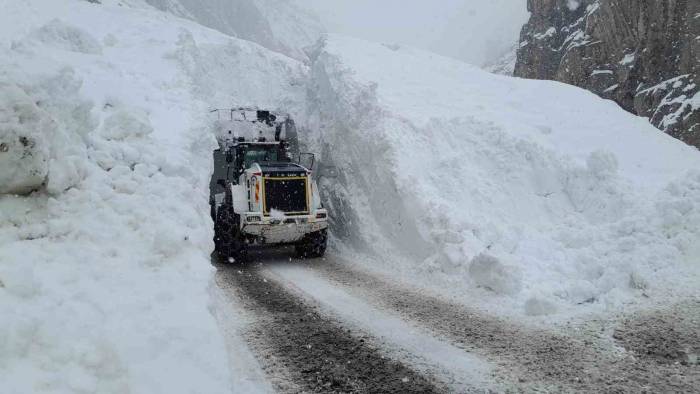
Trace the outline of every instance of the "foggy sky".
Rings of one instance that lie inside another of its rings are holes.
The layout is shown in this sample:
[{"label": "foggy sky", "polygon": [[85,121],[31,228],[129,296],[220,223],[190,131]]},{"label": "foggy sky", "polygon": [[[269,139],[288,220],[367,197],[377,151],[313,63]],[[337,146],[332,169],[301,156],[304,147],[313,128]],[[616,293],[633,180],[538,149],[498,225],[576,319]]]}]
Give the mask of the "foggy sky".
[{"label": "foggy sky", "polygon": [[505,52],[517,42],[520,30],[529,15],[526,10],[526,0],[295,0],[298,5],[311,9],[318,15],[328,31],[380,42],[406,44],[430,50],[477,65],[487,63]]}]

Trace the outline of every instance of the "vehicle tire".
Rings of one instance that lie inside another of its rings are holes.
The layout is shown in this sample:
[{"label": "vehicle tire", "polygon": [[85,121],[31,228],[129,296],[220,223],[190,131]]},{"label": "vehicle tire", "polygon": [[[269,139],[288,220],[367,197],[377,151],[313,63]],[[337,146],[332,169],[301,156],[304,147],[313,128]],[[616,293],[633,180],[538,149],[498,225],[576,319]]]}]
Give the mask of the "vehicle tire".
[{"label": "vehicle tire", "polygon": [[240,216],[232,212],[231,208],[222,207],[218,213],[215,228],[215,248],[223,262],[231,262],[242,263],[247,260],[247,247],[245,240],[240,232]]},{"label": "vehicle tire", "polygon": [[327,246],[328,235],[327,234],[327,228],[322,230],[308,234],[304,237],[300,243],[295,246],[295,249],[298,256],[304,258],[316,258],[324,256]]}]

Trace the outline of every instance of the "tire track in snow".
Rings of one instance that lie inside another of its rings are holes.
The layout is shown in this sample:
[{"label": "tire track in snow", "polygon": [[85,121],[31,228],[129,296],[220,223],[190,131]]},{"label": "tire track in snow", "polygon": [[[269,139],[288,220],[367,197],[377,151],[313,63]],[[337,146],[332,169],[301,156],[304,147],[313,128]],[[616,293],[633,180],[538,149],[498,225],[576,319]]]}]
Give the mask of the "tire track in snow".
[{"label": "tire track in snow", "polygon": [[277,389],[284,392],[370,392],[421,393],[448,392],[446,387],[404,365],[402,362],[386,357],[370,342],[357,336],[337,322],[321,314],[314,306],[308,305],[298,296],[290,293],[280,285],[261,276],[259,266],[251,265],[245,267],[219,264],[214,264],[217,268],[216,281],[226,291],[234,291],[247,308],[255,317],[245,335],[258,357],[259,362]]},{"label": "tire track in snow", "polygon": [[222,277],[217,276],[215,285],[211,289],[213,300],[213,313],[223,334],[227,350],[231,375],[231,383],[234,392],[244,392],[248,394],[264,394],[273,393],[274,391],[260,365],[239,333],[244,331],[251,321],[245,312],[236,303],[232,303],[225,293],[226,284],[218,280]]},{"label": "tire track in snow", "polygon": [[482,359],[433,336],[425,330],[409,323],[396,316],[367,304],[364,300],[350,294],[321,276],[315,271],[301,264],[272,264],[265,267],[262,271],[263,276],[280,284],[307,299],[309,303],[317,303],[321,310],[332,316],[336,316],[355,330],[361,332],[366,332],[389,356],[409,363],[421,372],[436,376],[454,391],[465,392],[482,392],[496,389],[490,377],[491,366]]},{"label": "tire track in snow", "polygon": [[336,257],[329,256],[322,261],[295,261],[306,266],[353,293],[360,295],[371,303],[384,309],[396,311],[407,321],[421,326],[448,339],[456,346],[482,356],[498,367],[494,372],[494,379],[516,391],[577,392],[613,392],[626,393],[649,392],[696,392],[700,384],[700,368],[696,365],[685,366],[680,364],[659,363],[637,357],[632,353],[611,349],[610,341],[601,332],[605,326],[594,326],[595,332],[570,335],[539,329],[521,327],[512,322],[487,315],[458,304],[449,302],[388,281],[370,273],[351,268]]}]

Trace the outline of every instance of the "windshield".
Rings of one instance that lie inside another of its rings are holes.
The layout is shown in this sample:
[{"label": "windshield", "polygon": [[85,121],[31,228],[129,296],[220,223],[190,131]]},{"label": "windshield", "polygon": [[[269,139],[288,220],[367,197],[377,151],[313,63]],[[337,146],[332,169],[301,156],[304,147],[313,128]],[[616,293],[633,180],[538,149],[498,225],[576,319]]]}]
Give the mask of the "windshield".
[{"label": "windshield", "polygon": [[244,168],[249,168],[253,163],[257,163],[269,161],[278,161],[278,150],[274,147],[250,147],[245,151],[244,158]]}]

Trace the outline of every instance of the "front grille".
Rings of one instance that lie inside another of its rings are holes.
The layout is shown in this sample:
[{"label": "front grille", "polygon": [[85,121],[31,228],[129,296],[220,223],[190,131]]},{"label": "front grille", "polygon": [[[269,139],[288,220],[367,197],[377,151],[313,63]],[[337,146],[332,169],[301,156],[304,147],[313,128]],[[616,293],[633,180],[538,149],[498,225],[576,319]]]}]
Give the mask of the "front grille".
[{"label": "front grille", "polygon": [[283,212],[287,214],[308,214],[307,177],[282,177],[278,178],[270,177],[264,177],[264,211],[265,215],[269,214],[270,210],[275,209]]}]

